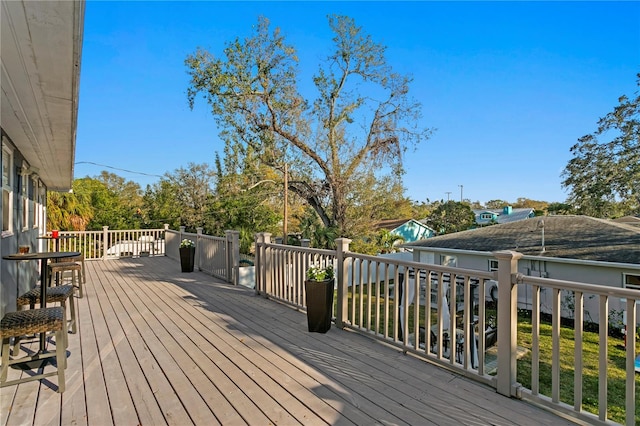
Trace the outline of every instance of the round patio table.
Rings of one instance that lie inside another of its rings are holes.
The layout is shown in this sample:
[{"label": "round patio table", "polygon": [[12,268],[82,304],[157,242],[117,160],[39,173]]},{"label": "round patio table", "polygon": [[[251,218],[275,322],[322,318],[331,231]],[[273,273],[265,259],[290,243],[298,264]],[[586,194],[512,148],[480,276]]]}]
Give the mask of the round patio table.
[{"label": "round patio table", "polygon": [[[3,259],[8,260],[26,261],[35,260],[41,260],[40,269],[40,279],[41,283],[40,287],[41,289],[40,302],[41,308],[46,307],[47,275],[47,264],[48,259],[56,259],[80,256],[80,252],[36,252],[38,253],[12,254],[3,256]],[[39,349],[40,353],[46,352],[46,333],[40,333],[40,344]]]}]

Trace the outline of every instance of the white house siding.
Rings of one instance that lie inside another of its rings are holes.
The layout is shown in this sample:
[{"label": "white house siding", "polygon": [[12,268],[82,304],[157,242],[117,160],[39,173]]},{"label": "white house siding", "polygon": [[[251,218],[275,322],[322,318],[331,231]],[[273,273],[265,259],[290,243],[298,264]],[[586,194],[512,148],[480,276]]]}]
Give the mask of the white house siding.
[{"label": "white house siding", "polygon": [[[590,261],[532,256],[523,256],[518,263],[518,272],[525,275],[609,286],[619,288],[623,287],[623,274],[631,274],[640,275],[640,265]],[[455,256],[457,260],[457,267],[485,271],[489,270],[489,260],[495,259],[491,253],[449,249],[414,248],[414,260],[425,263],[434,264],[440,264],[440,259],[444,256]],[[599,324],[598,299],[585,294],[585,319]],[[526,285],[520,285],[518,289],[518,308],[525,309],[531,309],[531,287]],[[609,310],[611,319],[624,310],[623,301],[612,297],[609,301]],[[551,313],[551,292],[542,290],[541,294],[543,312]],[[637,315],[640,322],[640,306]]]}]

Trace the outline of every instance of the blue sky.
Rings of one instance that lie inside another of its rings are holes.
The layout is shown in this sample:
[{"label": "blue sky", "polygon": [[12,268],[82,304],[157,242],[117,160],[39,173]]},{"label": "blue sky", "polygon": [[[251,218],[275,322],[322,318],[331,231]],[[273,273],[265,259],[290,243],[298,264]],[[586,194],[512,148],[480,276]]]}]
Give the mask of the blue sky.
[{"label": "blue sky", "polygon": [[260,15],[267,17],[298,50],[303,85],[307,85],[320,64],[331,51],[331,34],[325,17],[329,14],[347,15],[387,49],[387,59],[396,72],[413,75],[412,94],[422,105],[424,125],[436,129],[432,137],[405,157],[407,196],[418,201],[461,198],[484,202],[495,199],[514,201],[519,197],[549,201],[565,201],[567,194],[561,187],[561,172],[571,157],[569,149],[582,136],[596,130],[598,119],[614,109],[621,95],[633,96],[637,90],[636,75],[640,70],[640,2],[293,2],[181,2],[99,2],[90,0],[86,3],[76,155],[75,177],[96,176],[104,169],[145,186],[158,181],[158,176],[195,162],[213,164],[215,153],[224,151],[208,105],[200,101],[190,111],[186,95],[189,80],[183,60],[200,46],[219,56],[226,42],[253,34],[252,28]]}]

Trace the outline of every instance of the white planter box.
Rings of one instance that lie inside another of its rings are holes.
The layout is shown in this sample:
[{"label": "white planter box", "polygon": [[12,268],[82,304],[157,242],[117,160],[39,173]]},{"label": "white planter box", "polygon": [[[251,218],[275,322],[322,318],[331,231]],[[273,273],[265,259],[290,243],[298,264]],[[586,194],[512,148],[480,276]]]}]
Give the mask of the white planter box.
[{"label": "white planter box", "polygon": [[238,284],[251,288],[255,288],[255,266],[243,266],[239,268]]}]

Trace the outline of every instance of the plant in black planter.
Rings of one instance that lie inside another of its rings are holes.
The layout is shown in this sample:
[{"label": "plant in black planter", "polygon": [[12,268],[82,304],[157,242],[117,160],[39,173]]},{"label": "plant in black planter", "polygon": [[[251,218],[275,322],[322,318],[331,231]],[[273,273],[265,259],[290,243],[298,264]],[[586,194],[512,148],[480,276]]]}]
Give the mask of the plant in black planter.
[{"label": "plant in black planter", "polygon": [[193,272],[194,268],[195,250],[195,242],[191,240],[187,239],[183,239],[180,244],[179,250],[182,272]]},{"label": "plant in black planter", "polygon": [[328,265],[324,267],[318,265],[314,265],[307,270],[306,275],[305,286],[308,326],[308,331],[313,332],[326,333],[331,327],[331,320],[333,303],[334,287],[334,270],[332,265]]}]

